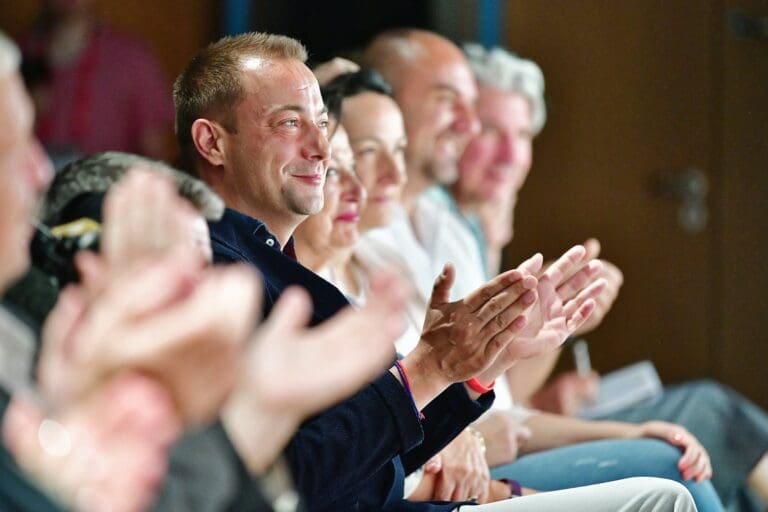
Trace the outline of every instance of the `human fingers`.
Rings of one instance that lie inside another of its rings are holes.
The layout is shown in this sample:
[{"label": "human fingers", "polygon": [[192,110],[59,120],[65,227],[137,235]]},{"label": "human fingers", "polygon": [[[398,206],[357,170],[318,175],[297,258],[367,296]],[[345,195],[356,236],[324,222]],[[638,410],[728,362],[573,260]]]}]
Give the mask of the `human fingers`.
[{"label": "human fingers", "polygon": [[695,470],[702,460],[702,456],[705,452],[696,439],[682,427],[676,427],[670,435],[672,440],[671,443],[679,447],[683,450],[683,454],[678,463],[679,468],[685,475],[688,474],[687,478],[699,473]]},{"label": "human fingers", "polygon": [[[506,327],[507,324],[500,323],[498,316],[501,313],[506,311],[511,305],[516,304],[519,306],[523,304],[527,306],[533,303],[531,300],[532,296],[529,292],[535,290],[539,281],[532,275],[526,275],[492,295],[476,310],[471,310],[471,315],[476,318],[481,328],[485,328],[489,322],[495,321],[498,324],[496,332]],[[519,301],[523,298],[522,302]]]},{"label": "human fingers", "polygon": [[42,337],[43,341],[39,361],[37,367],[37,375],[38,383],[43,394],[54,405],[63,405],[70,397],[70,392],[72,372],[78,370],[71,365],[76,348],[73,335],[82,319],[86,309],[85,293],[81,288],[74,285],[70,285],[62,291],[54,308],[49,315],[43,327]]},{"label": "human fingers", "polygon": [[585,249],[585,258],[589,260],[594,259],[598,257],[601,251],[601,244],[597,238],[592,237],[588,239],[582,244]]},{"label": "human fingers", "polygon": [[451,263],[446,263],[441,274],[435,280],[432,293],[430,300],[430,307],[433,307],[450,302],[450,291],[455,279],[455,269]]},{"label": "human fingers", "polygon": [[683,478],[687,480],[692,479],[699,481],[705,479],[707,475],[711,473],[711,464],[707,453],[700,445],[695,448],[697,455],[694,462],[683,472]]},{"label": "human fingers", "polygon": [[596,306],[594,299],[588,299],[571,317],[567,319],[566,328],[569,333],[575,332],[590,316],[593,312]]},{"label": "human fingers", "polygon": [[536,253],[530,258],[518,265],[517,269],[524,273],[535,275],[537,275],[541,269],[543,264],[543,257],[541,253]]},{"label": "human fingers", "polygon": [[[538,298],[538,293],[534,287],[533,289],[523,290],[516,300],[494,316],[483,326],[479,333],[478,340],[489,340],[496,337],[495,343],[490,343],[488,349],[494,351],[503,349],[503,346],[495,346],[502,344],[507,339],[510,334],[513,338],[527,323],[527,319],[525,315],[536,302]],[[489,304],[489,308],[495,307]],[[479,313],[477,318],[480,319]]]},{"label": "human fingers", "polygon": [[595,280],[601,273],[603,266],[599,260],[592,260],[568,278],[556,288],[558,295],[564,303],[573,298],[590,283]]},{"label": "human fingers", "polygon": [[347,59],[336,57],[328,61],[320,64],[312,70],[321,87],[326,85],[336,77],[343,74],[354,72],[360,69],[359,65]]},{"label": "human fingers", "polygon": [[531,276],[525,276],[520,270],[514,269],[500,274],[466,296],[463,301],[464,304],[470,312],[476,312],[490,300],[513,284],[525,278],[529,284]]},{"label": "human fingers", "polygon": [[163,255],[137,262],[119,273],[112,281],[99,300],[93,303],[91,311],[105,314],[104,317],[114,321],[118,318],[132,319],[158,311],[192,292],[200,276],[200,269],[196,255],[185,249],[179,248]]},{"label": "human fingers", "polygon": [[261,329],[264,333],[257,333],[257,336],[267,339],[273,339],[271,335],[278,333],[286,334],[298,329],[305,327],[309,322],[311,317],[312,307],[311,300],[306,291],[298,286],[291,286],[284,290],[273,307],[269,315],[265,320]]},{"label": "human fingers", "polygon": [[180,200],[170,178],[137,166],[129,171],[109,192],[105,200],[103,230],[106,251],[105,256],[113,267],[121,268],[130,264],[140,257],[165,249],[176,240],[171,236],[173,221],[171,217],[175,209],[179,208]]},{"label": "human fingers", "polygon": [[109,280],[108,270],[107,265],[103,257],[91,251],[78,251],[74,258],[74,263],[80,277],[80,282],[86,289],[92,299],[99,295],[105,288]]},{"label": "human fingers", "polygon": [[600,260],[603,264],[603,276],[611,283],[618,288],[622,286],[624,279],[623,274],[617,266],[610,262],[606,260]]},{"label": "human fingers", "polygon": [[[444,501],[451,501],[455,493],[458,482],[443,468],[438,475],[435,486],[434,497],[435,500]],[[465,494],[464,498],[466,498]]]},{"label": "human fingers", "polygon": [[553,263],[548,267],[544,274],[546,278],[550,279],[555,289],[569,276],[579,268],[587,263],[584,259],[586,251],[584,247],[580,245],[576,245],[567,251]]},{"label": "human fingers", "polygon": [[600,278],[595,281],[586,288],[579,292],[576,297],[564,304],[563,309],[566,319],[573,317],[576,311],[580,310],[584,303],[590,299],[595,300],[600,294],[607,284],[604,279]]},{"label": "human fingers", "polygon": [[425,473],[429,473],[434,474],[438,473],[442,468],[442,459],[440,454],[436,454],[425,463],[424,468]]}]

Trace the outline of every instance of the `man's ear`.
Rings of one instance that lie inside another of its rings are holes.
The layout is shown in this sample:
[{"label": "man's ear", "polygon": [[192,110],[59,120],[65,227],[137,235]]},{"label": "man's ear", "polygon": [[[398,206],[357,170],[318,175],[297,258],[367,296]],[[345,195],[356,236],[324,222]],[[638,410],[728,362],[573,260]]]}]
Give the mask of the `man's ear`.
[{"label": "man's ear", "polygon": [[220,166],[224,164],[224,142],[223,137],[224,128],[217,123],[201,117],[193,122],[191,129],[192,140],[199,155],[213,166]]}]

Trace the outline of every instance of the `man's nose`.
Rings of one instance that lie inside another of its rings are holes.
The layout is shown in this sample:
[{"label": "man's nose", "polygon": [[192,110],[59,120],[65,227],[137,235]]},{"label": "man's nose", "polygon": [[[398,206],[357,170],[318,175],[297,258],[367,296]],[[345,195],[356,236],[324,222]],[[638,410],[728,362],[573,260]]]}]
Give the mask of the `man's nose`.
[{"label": "man's nose", "polygon": [[305,159],[313,161],[326,161],[331,157],[331,152],[327,134],[324,129],[315,125],[309,125],[302,149],[302,155]]},{"label": "man's nose", "polygon": [[473,137],[480,133],[481,125],[476,113],[473,105],[469,102],[462,100],[458,100],[456,107],[456,120],[454,124],[454,129],[457,131]]}]

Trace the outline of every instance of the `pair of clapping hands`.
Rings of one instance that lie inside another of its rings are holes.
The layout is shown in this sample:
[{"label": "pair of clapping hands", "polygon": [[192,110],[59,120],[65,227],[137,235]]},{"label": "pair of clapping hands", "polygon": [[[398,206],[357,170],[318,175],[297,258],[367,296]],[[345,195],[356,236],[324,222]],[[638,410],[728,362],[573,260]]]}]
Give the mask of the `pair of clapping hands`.
[{"label": "pair of clapping hands", "polygon": [[[196,213],[177,194],[171,181],[150,171],[133,170],[109,192],[105,201],[101,254],[81,253],[76,257],[82,283],[64,289],[44,328],[36,395],[16,393],[3,421],[3,440],[23,470],[65,506],[78,510],[133,511],[147,507],[167,469],[167,449],[184,428],[211,421],[220,415],[246,465],[255,471],[267,466],[302,419],[349,395],[384,368],[394,355],[392,343],[403,327],[402,310],[406,293],[404,285],[390,273],[374,280],[370,299],[360,311],[345,311],[316,329],[305,329],[312,306],[302,290],[287,290],[268,318],[255,332],[262,288],[256,271],[242,265],[206,268],[191,229]],[[288,433],[252,449],[242,422],[255,418],[263,423],[276,422]],[[353,345],[346,341],[364,330],[370,333]]]},{"label": "pair of clapping hands", "polygon": [[[450,302],[448,298],[455,275],[453,267],[449,263],[436,281],[427,312],[421,338],[415,349],[403,359],[402,364],[411,376],[411,388],[417,407],[422,408],[450,384],[471,380],[485,384],[493,382],[518,360],[535,356],[558,346],[588,319],[595,307],[595,300],[605,285],[605,280],[595,278],[602,264],[592,259],[582,245],[571,248],[544,270],[542,255],[536,254],[515,269],[502,273],[460,301]],[[471,388],[470,396],[479,396]]]},{"label": "pair of clapping hands", "polygon": [[[557,347],[588,320],[606,283],[600,276],[602,265],[588,248],[576,245],[544,269],[542,256],[538,254],[521,264],[517,269],[503,273],[459,303],[450,303],[447,299],[454,273],[450,265],[436,283],[420,344],[402,363],[416,370],[410,380],[414,396],[419,407],[449,382],[460,382],[474,377],[483,384],[490,384],[518,360],[535,356]],[[509,496],[493,488],[497,483],[491,481],[487,461],[474,436],[464,433],[452,442],[426,466],[426,474],[415,498],[461,501],[472,497],[482,503]],[[441,385],[424,384],[423,390],[417,388],[430,372],[443,378]],[[518,446],[515,441],[508,456],[514,460]],[[470,388],[470,395],[477,396],[477,392]]]}]

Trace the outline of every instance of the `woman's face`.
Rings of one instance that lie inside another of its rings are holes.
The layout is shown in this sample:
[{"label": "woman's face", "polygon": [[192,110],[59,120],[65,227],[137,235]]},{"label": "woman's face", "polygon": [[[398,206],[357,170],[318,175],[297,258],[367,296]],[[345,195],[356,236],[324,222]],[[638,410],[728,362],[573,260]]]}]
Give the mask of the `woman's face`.
[{"label": "woman's face", "polygon": [[354,155],[357,174],[368,195],[368,202],[362,213],[359,229],[364,230],[388,225],[391,220],[394,207],[398,204],[406,179],[404,154],[406,146],[406,138],[402,115],[395,101],[385,95],[372,92],[366,92],[344,99],[341,122],[347,132]]},{"label": "woman's face", "polygon": [[366,193],[355,172],[354,158],[344,126],[339,125],[333,135],[330,142],[332,156],[329,163],[324,189],[324,205],[321,211],[307,218],[297,229],[297,236],[301,237],[312,249],[327,248],[344,248],[352,246],[357,240],[359,235],[358,228],[362,209],[366,200]]}]

